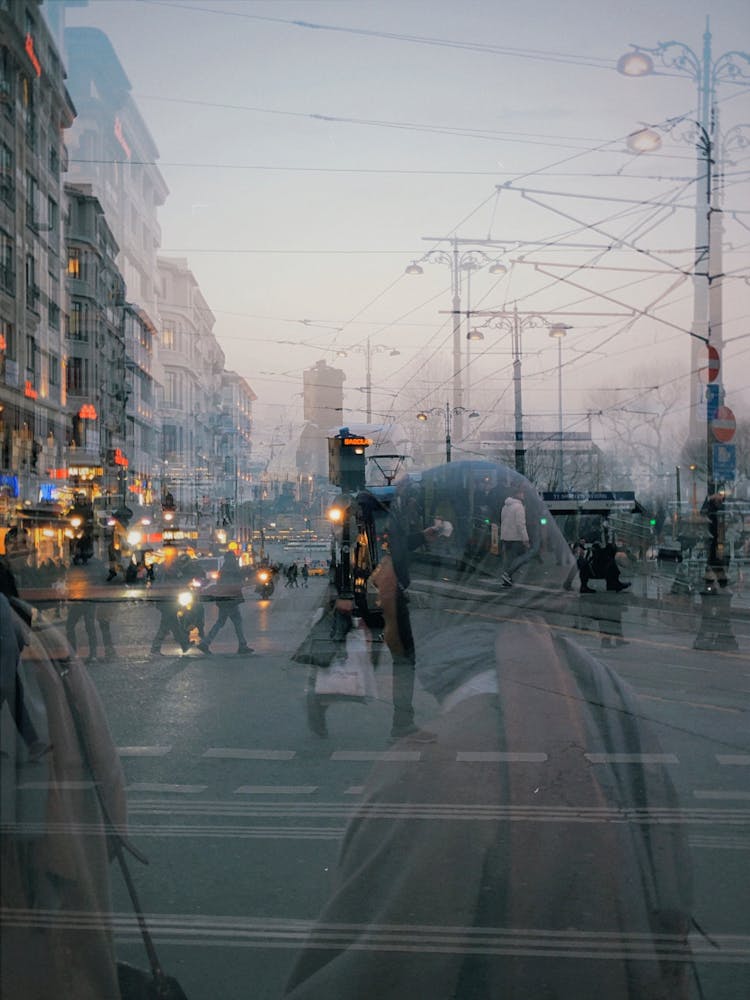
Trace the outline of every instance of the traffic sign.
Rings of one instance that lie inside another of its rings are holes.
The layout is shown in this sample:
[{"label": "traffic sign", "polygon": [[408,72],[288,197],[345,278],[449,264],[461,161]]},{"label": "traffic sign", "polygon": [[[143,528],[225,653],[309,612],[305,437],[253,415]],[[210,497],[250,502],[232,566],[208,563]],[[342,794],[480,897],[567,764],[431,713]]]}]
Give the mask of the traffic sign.
[{"label": "traffic sign", "polygon": [[734,480],[736,476],[736,446],[733,444],[715,444],[713,447],[713,476],[715,481],[720,482],[724,482]]},{"label": "traffic sign", "polygon": [[736,420],[732,410],[725,406],[719,406],[715,416],[711,422],[711,429],[714,436],[717,441],[724,443],[731,441],[734,436],[736,429]]},{"label": "traffic sign", "polygon": [[705,392],[706,405],[707,409],[706,416],[708,421],[711,422],[716,418],[720,403],[720,389],[719,385],[707,385]]},{"label": "traffic sign", "polygon": [[718,377],[720,370],[720,356],[718,350],[709,344],[706,349],[707,353],[706,365],[698,369],[698,375],[702,383],[714,383]]}]

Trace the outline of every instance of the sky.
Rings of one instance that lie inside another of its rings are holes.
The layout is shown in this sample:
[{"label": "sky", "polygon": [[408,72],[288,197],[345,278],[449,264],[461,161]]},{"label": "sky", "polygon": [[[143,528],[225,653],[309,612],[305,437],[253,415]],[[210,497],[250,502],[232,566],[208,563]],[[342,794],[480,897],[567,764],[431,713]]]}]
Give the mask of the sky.
[{"label": "sky", "polygon": [[[634,80],[615,72],[618,58],[633,44],[649,47],[675,39],[699,53],[709,14],[714,58],[734,49],[750,52],[750,7],[745,0],[553,3],[548,0],[519,2],[227,0],[94,0],[66,15],[69,25],[93,25],[107,31],[133,87],[132,93],[157,144],[170,195],[160,214],[164,254],[186,257],[216,318],[215,331],[230,367],[245,376],[259,397],[256,409],[267,428],[301,417],[301,372],[322,358],[346,371],[346,405],[352,420],[364,420],[367,342],[370,346],[373,420],[411,422],[418,412],[451,401],[452,331],[451,269],[432,252],[447,248],[446,238],[497,241],[483,249],[508,267],[502,278],[483,269],[461,272],[461,309],[530,313],[570,327],[561,346],[529,318],[522,333],[524,409],[542,430],[555,424],[559,374],[567,428],[580,429],[594,398],[636,409],[644,386],[665,383],[690,369],[692,285],[689,275],[695,242],[696,154],[687,123],[664,136],[660,152],[635,156],[625,148],[626,137],[641,126],[697,116],[696,87],[688,75],[666,70]],[[725,152],[725,269],[723,375],[738,417],[750,409],[749,286],[750,154],[738,146]],[[512,414],[511,339],[502,318],[481,342],[461,343],[464,398],[488,428]],[[750,120],[750,87],[727,82],[717,87],[722,130]],[[414,260],[422,260],[422,275],[404,274]],[[472,315],[465,329],[487,320]]]}]

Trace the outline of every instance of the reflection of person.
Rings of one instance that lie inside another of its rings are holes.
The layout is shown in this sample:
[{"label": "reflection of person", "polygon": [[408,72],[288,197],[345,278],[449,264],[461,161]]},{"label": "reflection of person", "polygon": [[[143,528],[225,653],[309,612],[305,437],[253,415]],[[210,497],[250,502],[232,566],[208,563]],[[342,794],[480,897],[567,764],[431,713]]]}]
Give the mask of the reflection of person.
[{"label": "reflection of person", "polygon": [[114,652],[108,615],[106,611],[98,618],[93,589],[104,584],[105,579],[103,563],[95,557],[82,556],[69,567],[66,579],[68,599],[68,610],[66,624],[66,637],[73,651],[77,652],[76,626],[83,620],[88,642],[88,650],[87,663],[92,664],[97,662],[97,637],[96,624],[98,619],[104,646],[105,656],[112,657]]},{"label": "reflection of person", "polygon": [[239,563],[233,551],[229,550],[225,556],[219,574],[216,599],[218,611],[218,617],[204,639],[198,645],[203,652],[210,653],[210,644],[228,620],[232,623],[238,640],[238,654],[252,653],[253,649],[249,647],[245,638],[240,608],[244,600],[242,591],[243,577]]},{"label": "reflection of person", "polygon": [[529,536],[526,521],[526,513],[523,501],[523,494],[520,490],[514,495],[510,495],[506,498],[501,511],[500,538],[503,555],[503,568],[502,581],[505,586],[512,586],[512,574],[522,564],[529,549]]},{"label": "reflection of person", "polygon": [[[110,820],[121,828],[125,821],[124,778],[96,689],[79,661],[71,657],[63,637],[50,626],[33,631],[12,606],[13,594],[0,593],[0,648],[4,696],[24,707],[13,720],[4,711],[0,733],[2,743],[0,797],[3,834],[0,855],[0,905],[4,917],[1,940],[2,995],[5,1000],[42,1000],[71,997],[87,1000],[119,996],[112,930],[109,923],[110,902],[108,837],[101,802],[92,782],[96,780]],[[36,738],[30,742],[23,735],[31,723]],[[80,741],[85,738],[90,768]]]},{"label": "reflection of person", "polygon": [[[570,600],[562,589],[569,565],[529,564],[533,586],[499,596],[497,567],[489,553],[474,563],[414,561],[411,588],[421,593],[413,624],[418,633],[417,678],[442,707],[440,717],[429,724],[435,741],[418,747],[404,738],[402,759],[378,763],[366,782],[360,804],[346,830],[331,897],[294,968],[286,990],[289,1000],[321,1000],[328,997],[387,1000],[413,996],[441,1000],[495,997],[571,1000],[600,995],[608,1000],[686,1000],[690,995],[690,953],[687,941],[691,904],[687,852],[680,824],[652,823],[649,815],[675,815],[676,795],[664,767],[636,762],[661,752],[634,695],[615,674],[546,622],[557,621]],[[378,580],[388,640],[398,646],[399,632],[388,593],[395,591],[396,573],[384,559]],[[470,476],[472,462],[444,476]]]},{"label": "reflection of person", "polygon": [[159,623],[151,645],[151,655],[160,655],[163,641],[170,632],[184,654],[189,651],[190,646],[188,637],[178,616],[177,597],[181,580],[174,555],[163,564],[151,590],[152,597],[156,602],[160,615]]}]

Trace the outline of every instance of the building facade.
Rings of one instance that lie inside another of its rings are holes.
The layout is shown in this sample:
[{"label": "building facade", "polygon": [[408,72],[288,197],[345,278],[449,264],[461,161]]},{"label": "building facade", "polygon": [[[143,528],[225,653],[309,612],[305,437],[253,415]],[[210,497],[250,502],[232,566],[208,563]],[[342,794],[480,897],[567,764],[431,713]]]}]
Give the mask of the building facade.
[{"label": "building facade", "polygon": [[62,466],[69,428],[66,411],[65,343],[64,339],[63,174],[67,164],[63,133],[73,122],[74,108],[66,88],[61,55],[41,14],[39,0],[0,0],[0,526],[22,518],[39,532],[47,514],[53,519],[49,475]]}]

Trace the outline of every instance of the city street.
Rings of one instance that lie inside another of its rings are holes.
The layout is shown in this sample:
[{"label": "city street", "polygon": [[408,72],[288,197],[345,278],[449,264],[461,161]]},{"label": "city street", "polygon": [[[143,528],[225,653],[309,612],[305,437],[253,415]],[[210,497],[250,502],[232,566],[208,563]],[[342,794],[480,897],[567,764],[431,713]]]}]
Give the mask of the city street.
[{"label": "city street", "polygon": [[[92,666],[127,776],[131,837],[149,859],[149,867],[132,864],[167,970],[177,974],[191,998],[278,998],[294,956],[329,891],[342,833],[372,763],[387,754],[418,760],[420,747],[389,742],[391,713],[389,667],[378,670],[379,698],[370,704],[341,704],[328,709],[330,738],[321,740],[306,730],[304,696],[307,668],[290,663],[290,654],[304,634],[311,613],[323,595],[324,581],[318,577],[307,590],[278,587],[271,602],[250,600],[242,607],[248,641],[256,651],[251,657],[235,656],[236,642],[230,623],[217,638],[211,656],[180,656],[165,643],[166,656],[150,657],[148,651],[157,613],[129,603],[116,620],[117,662]],[[692,649],[693,637],[634,603],[623,614],[623,631],[630,644],[603,650],[593,622],[580,619],[564,631],[614,667],[641,695],[644,715],[655,724],[682,806],[680,814],[651,816],[649,822],[685,824],[693,858],[697,903],[694,916],[707,937],[695,931],[692,938],[706,1000],[744,1000],[750,986],[750,928],[746,887],[750,879],[750,741],[748,737],[750,621],[734,622],[738,651],[704,653]],[[127,959],[144,965],[138,929],[115,871],[118,946]],[[419,690],[415,700],[418,724],[428,727],[437,703]],[[528,752],[508,766],[528,768],[544,781],[546,763]],[[433,809],[425,823],[461,822],[447,807]],[[414,581],[414,617],[418,619],[419,580]]]}]

